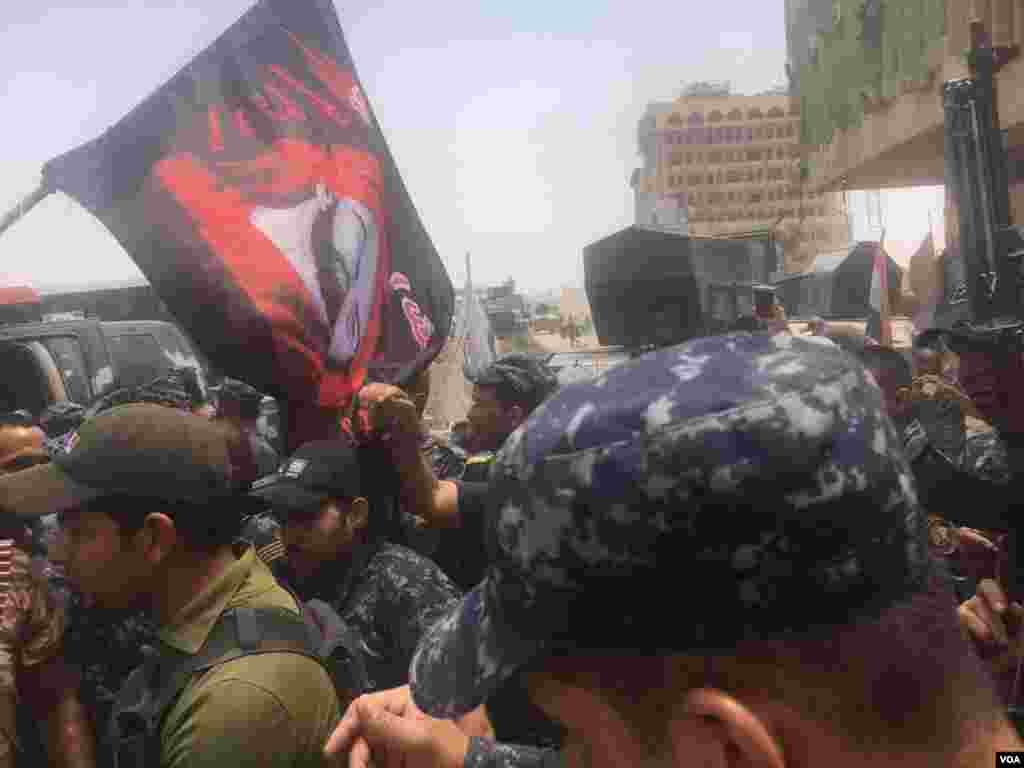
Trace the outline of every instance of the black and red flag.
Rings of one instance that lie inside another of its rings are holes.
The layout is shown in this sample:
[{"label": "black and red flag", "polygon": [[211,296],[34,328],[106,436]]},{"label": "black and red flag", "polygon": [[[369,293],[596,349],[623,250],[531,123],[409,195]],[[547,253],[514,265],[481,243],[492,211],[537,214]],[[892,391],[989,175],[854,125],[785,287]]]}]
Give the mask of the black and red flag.
[{"label": "black and red flag", "polygon": [[397,381],[429,363],[449,336],[454,300],[452,283],[414,208],[360,83],[331,0],[263,0],[153,95],[97,139],[49,162],[44,170],[44,183],[75,198],[111,230],[206,356],[222,371],[289,402],[291,407],[342,408],[368,375],[378,381]]}]

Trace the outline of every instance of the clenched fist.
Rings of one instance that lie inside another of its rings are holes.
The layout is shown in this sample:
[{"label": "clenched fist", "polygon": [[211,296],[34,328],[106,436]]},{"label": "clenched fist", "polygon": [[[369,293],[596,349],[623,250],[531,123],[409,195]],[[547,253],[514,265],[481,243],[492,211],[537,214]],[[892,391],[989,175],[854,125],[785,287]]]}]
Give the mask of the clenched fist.
[{"label": "clenched fist", "polygon": [[398,449],[418,446],[421,433],[421,422],[415,403],[403,390],[392,385],[376,383],[363,387],[358,394],[359,408],[364,411],[364,428],[370,430],[371,434]]}]

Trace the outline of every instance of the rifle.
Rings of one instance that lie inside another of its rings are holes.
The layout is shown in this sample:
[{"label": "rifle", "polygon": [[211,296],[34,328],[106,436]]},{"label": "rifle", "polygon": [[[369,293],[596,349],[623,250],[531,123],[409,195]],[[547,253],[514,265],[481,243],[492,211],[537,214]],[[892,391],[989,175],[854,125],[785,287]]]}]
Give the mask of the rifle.
[{"label": "rifle", "polygon": [[971,25],[972,47],[969,55],[970,77],[946,82],[943,88],[945,140],[946,186],[953,191],[958,204],[960,255],[964,262],[966,281],[953,300],[968,301],[970,320],[952,333],[967,343],[1008,344],[1024,350],[1024,228],[1011,225],[1006,150],[1006,132],[999,129],[994,75],[1004,61],[1001,50],[994,49],[985,39],[980,22]]},{"label": "rifle", "polygon": [[[970,77],[946,82],[943,87],[945,142],[945,181],[958,203],[960,257],[964,263],[965,283],[956,287],[949,301],[967,303],[969,320],[946,332],[953,351],[983,350],[1021,354],[1024,350],[1024,229],[1011,224],[1005,133],[999,126],[994,75],[1007,59],[1005,49],[994,49],[986,37],[980,22],[971,22],[972,47],[969,53]],[[924,495],[947,500],[942,512],[957,524],[1008,530],[1007,545],[1008,571],[1003,580],[1008,593],[1016,599],[1023,597],[1024,556],[1018,531],[1015,492],[1010,488],[1004,489],[1005,500],[994,499],[991,486],[958,469],[923,490]],[[984,504],[970,503],[970,498],[987,500]]]}]

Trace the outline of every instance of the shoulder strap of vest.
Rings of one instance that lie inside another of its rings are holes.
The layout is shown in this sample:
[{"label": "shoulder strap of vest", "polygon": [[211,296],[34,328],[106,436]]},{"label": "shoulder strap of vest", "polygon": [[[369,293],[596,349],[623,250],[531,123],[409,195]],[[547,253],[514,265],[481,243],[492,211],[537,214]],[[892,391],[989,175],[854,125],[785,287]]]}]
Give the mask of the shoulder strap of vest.
[{"label": "shoulder strap of vest", "polygon": [[225,612],[214,625],[205,643],[198,653],[190,655],[174,651],[157,655],[133,672],[117,696],[108,731],[114,755],[114,768],[130,768],[159,765],[160,751],[160,730],[164,715],[192,677],[214,667],[245,656],[267,653],[293,653],[303,655],[323,664],[312,636],[302,617],[284,609],[240,607]]},{"label": "shoulder strap of vest", "polygon": [[327,662],[335,666],[332,672],[335,676],[335,683],[340,686],[340,693],[353,697],[370,692],[370,680],[365,661],[365,649],[360,634],[349,624],[343,620],[333,606],[321,600],[313,599],[304,604],[307,614],[320,630],[324,642],[320,649],[321,655]]}]

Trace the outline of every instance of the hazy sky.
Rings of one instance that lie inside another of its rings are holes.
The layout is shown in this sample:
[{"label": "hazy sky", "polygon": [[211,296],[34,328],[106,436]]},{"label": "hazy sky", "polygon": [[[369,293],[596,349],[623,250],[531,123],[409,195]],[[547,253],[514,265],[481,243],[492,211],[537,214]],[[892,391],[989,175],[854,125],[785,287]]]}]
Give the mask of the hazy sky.
[{"label": "hazy sky", "polygon": [[[637,165],[636,126],[647,101],[672,99],[686,80],[729,79],[737,92],[756,92],[784,82],[783,0],[745,0],[729,3],[665,2],[661,0],[523,0],[513,3],[484,0],[438,0],[432,4],[392,0],[335,2],[361,77],[414,200],[454,281],[462,283],[464,253],[472,252],[475,280],[491,283],[511,276],[530,291],[582,280],[581,250],[588,242],[632,223],[631,171]],[[125,0],[108,4],[38,2],[5,4],[0,39],[0,72],[4,72],[2,139],[0,146],[0,213],[32,189],[44,161],[100,134],[211,42],[252,4],[246,0]],[[0,239],[0,283],[27,280],[41,287],[138,277],[134,264],[103,227],[67,198],[53,195]],[[927,212],[942,197],[932,194],[887,193],[889,238],[911,242],[924,235]],[[871,236],[860,216],[854,236]]]}]

